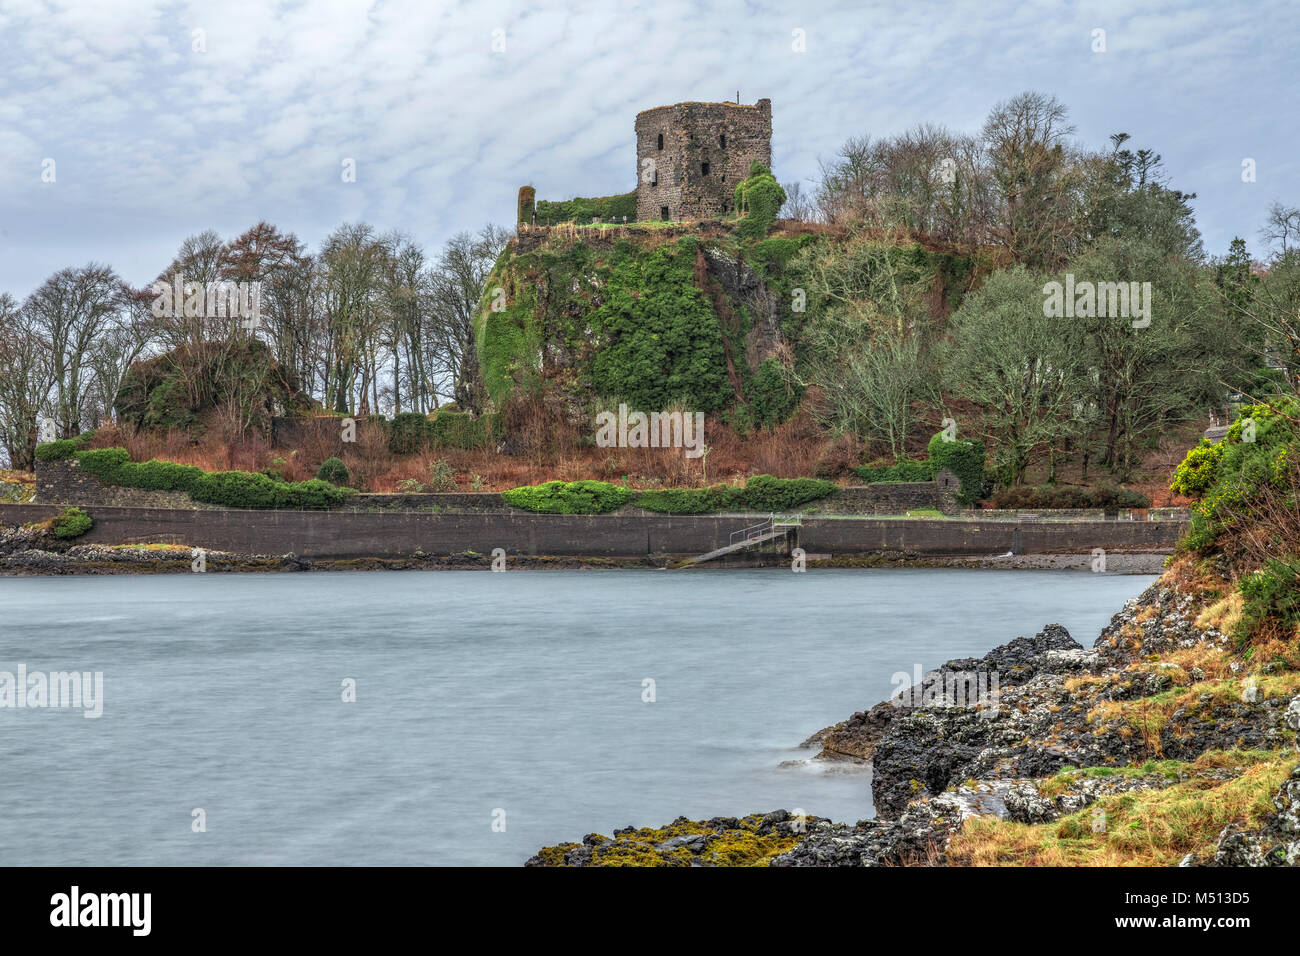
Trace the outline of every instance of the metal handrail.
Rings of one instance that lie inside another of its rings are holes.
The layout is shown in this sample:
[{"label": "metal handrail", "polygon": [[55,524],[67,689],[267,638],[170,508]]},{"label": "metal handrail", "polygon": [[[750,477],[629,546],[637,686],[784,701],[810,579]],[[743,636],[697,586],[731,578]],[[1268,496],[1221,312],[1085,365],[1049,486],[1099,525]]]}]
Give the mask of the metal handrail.
[{"label": "metal handrail", "polygon": [[774,514],[770,514],[763,522],[732,532],[729,539],[729,545],[734,545],[738,536],[743,541],[747,541],[761,536],[762,534],[771,529],[775,516]]}]

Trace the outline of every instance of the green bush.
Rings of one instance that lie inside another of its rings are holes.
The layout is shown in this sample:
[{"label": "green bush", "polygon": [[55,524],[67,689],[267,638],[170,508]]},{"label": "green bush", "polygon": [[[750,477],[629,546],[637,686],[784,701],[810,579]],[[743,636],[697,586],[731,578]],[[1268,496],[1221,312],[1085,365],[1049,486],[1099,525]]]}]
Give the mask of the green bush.
[{"label": "green bush", "polygon": [[515,488],[502,493],[502,498],[511,506],[535,512],[565,514],[601,514],[615,510],[633,499],[636,493],[627,488],[596,480],[584,480],[575,482],[551,481],[538,485]]},{"label": "green bush", "polygon": [[1072,486],[1032,486],[1024,485],[1000,489],[992,498],[996,507],[1006,509],[1102,509],[1112,511],[1120,509],[1145,508],[1150,507],[1150,500],[1145,496],[1131,489],[1108,485],[1095,488],[1087,488]]},{"label": "green bush", "polygon": [[1291,558],[1285,560],[1269,559],[1261,569],[1242,578],[1238,588],[1244,599],[1242,613],[1233,635],[1240,646],[1257,637],[1291,639],[1300,620],[1300,559]]},{"label": "green bush", "polygon": [[1212,448],[1202,443],[1193,448],[1176,470],[1171,490],[1195,494],[1200,500],[1192,507],[1189,529],[1180,546],[1194,551],[1206,551],[1214,545],[1231,521],[1251,520],[1253,504],[1266,490],[1287,490],[1296,457],[1300,452],[1300,434],[1293,422],[1300,414],[1300,404],[1289,397],[1270,404],[1258,404],[1242,408],[1223,440]]},{"label": "green bush", "polygon": [[1189,451],[1186,457],[1176,468],[1170,489],[1176,493],[1199,499],[1207,492],[1216,480],[1218,465],[1223,453],[1223,446],[1203,438],[1198,445]]},{"label": "green bush", "polygon": [[130,454],[126,449],[117,447],[102,449],[78,451],[75,456],[82,470],[94,475],[107,484],[121,484],[117,477],[121,466],[130,462]]},{"label": "green bush", "polygon": [[578,197],[564,201],[539,200],[534,203],[539,224],[554,224],[565,222],[589,225],[594,217],[604,222],[612,219],[621,222],[624,215],[629,223],[636,220],[636,192],[604,197]]},{"label": "green bush", "polygon": [[399,455],[414,454],[428,449],[432,436],[432,424],[425,415],[414,412],[406,412],[395,415],[391,422],[387,423],[389,434],[388,448],[391,453]]},{"label": "green bush", "polygon": [[277,489],[283,485],[263,474],[239,471],[206,473],[195,481],[190,493],[193,500],[233,508],[256,509],[268,509],[276,507]]},{"label": "green bush", "polygon": [[744,491],[744,501],[752,511],[786,511],[833,493],[839,488],[833,481],[808,478],[782,479],[767,475],[757,475],[747,481]]},{"label": "green bush", "polygon": [[294,483],[277,482],[264,474],[238,471],[205,473],[194,484],[190,494],[194,500],[230,508],[324,510],[338,506],[353,490],[341,488],[320,479]]},{"label": "green bush", "polygon": [[345,464],[337,457],[330,457],[323,461],[318,468],[316,474],[316,479],[328,482],[335,485],[346,485],[350,479],[350,473]]},{"label": "green bush", "polygon": [[35,458],[40,461],[51,461],[69,459],[73,457],[80,447],[75,439],[61,439],[53,442],[43,443],[37,445],[34,452]]},{"label": "green bush", "polygon": [[329,510],[340,504],[356,490],[349,488],[341,488],[320,479],[311,479],[306,481],[278,484],[275,508],[303,510]]},{"label": "green bush", "polygon": [[82,509],[74,507],[69,507],[60,515],[51,520],[51,528],[56,537],[63,539],[69,539],[77,537],[89,531],[93,524],[91,517]]},{"label": "green bush", "polygon": [[956,475],[960,483],[960,490],[956,499],[963,505],[973,505],[986,496],[985,477],[986,450],[983,444],[964,440],[946,440],[941,432],[932,437],[929,443],[929,452],[933,475],[941,468],[947,468]]},{"label": "green bush", "polygon": [[490,446],[497,422],[496,415],[486,415],[476,418],[466,412],[446,411],[439,411],[431,421],[428,430],[431,444],[436,447],[447,447],[468,450],[482,449]]},{"label": "green bush", "polygon": [[154,459],[143,463],[126,462],[119,465],[113,476],[114,483],[124,486],[151,490],[190,491],[198,479],[204,474],[203,470],[194,466],[183,465]]},{"label": "green bush", "polygon": [[854,466],[853,471],[867,483],[894,482],[928,482],[934,480],[934,464],[929,460],[917,460],[902,459],[892,465]]},{"label": "green bush", "polygon": [[789,418],[798,402],[801,390],[787,379],[784,368],[776,358],[770,358],[763,361],[746,387],[746,392],[751,404],[754,423],[760,427],[770,428]]},{"label": "green bush", "polygon": [[732,510],[741,510],[745,508],[745,493],[743,488],[726,485],[717,485],[704,489],[661,489],[642,492],[636,499],[636,505],[648,511],[666,514],[704,514]]},{"label": "green bush", "polygon": [[753,162],[750,167],[749,176],[736,186],[734,196],[736,211],[741,217],[734,232],[741,240],[760,240],[766,238],[775,223],[780,210],[786,200],[785,192],[768,169],[758,162]]},{"label": "green bush", "polygon": [[455,478],[454,471],[445,459],[440,458],[430,464],[431,477],[429,488],[433,493],[445,493],[457,491],[457,484]]}]

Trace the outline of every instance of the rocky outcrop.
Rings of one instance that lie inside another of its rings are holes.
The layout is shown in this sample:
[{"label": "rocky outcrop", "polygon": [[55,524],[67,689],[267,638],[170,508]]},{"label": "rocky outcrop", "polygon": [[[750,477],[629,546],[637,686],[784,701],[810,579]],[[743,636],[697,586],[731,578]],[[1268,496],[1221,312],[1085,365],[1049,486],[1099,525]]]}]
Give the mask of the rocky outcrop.
[{"label": "rocky outcrop", "polygon": [[[1289,754],[1300,733],[1300,683],[1284,663],[1243,661],[1222,631],[1197,622],[1198,601],[1161,580],[1115,615],[1091,648],[1084,649],[1060,625],[1050,625],[1032,637],[1019,637],[979,658],[955,659],[924,675],[916,687],[813,735],[804,745],[821,744],[820,759],[870,762],[877,818],[852,824],[812,819],[793,845],[765,861],[774,866],[897,866],[979,862],[962,825],[971,817],[1053,828],[1050,838],[1100,839],[1105,846],[1124,847],[1126,834],[1143,832],[1149,821],[1127,809],[1182,799],[1155,792],[1177,787],[1205,813],[1217,806],[1218,820],[1234,820],[1217,833],[1203,830],[1182,865],[1261,866],[1300,865],[1300,767]],[[961,707],[943,696],[952,685],[973,675],[997,676],[995,693]],[[1260,798],[1289,772],[1271,800],[1275,813],[1259,817]],[[1111,832],[1110,812],[1119,813],[1123,830]],[[965,845],[953,843],[961,831]]]}]

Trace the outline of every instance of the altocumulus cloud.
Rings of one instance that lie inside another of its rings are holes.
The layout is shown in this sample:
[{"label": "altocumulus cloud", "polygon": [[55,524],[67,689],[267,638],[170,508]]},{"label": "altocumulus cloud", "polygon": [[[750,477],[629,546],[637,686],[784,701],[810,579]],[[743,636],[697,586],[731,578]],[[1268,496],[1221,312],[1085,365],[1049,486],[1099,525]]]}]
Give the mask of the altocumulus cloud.
[{"label": "altocumulus cloud", "polygon": [[[1069,105],[1081,142],[1099,148],[1118,129],[1162,153],[1177,186],[1198,193],[1197,212],[1210,251],[1222,251],[1235,233],[1252,239],[1271,198],[1300,203],[1296,107],[1288,95],[1300,15],[1286,0],[1253,4],[1243,13],[1200,2],[1036,4],[991,0],[962,4],[828,2],[803,9],[770,0],[742,3],[639,2],[578,4],[390,0],[352,3],[194,2],[0,0],[0,289],[22,297],[58,267],[106,260],[135,284],[148,283],[186,237],[209,227],[232,236],[263,217],[315,244],[339,222],[362,219],[431,244],[488,221],[511,222],[516,187],[530,181],[544,198],[620,193],[634,187],[633,116],[638,110],[687,99],[773,99],[775,165],[780,180],[809,180],[849,135],[886,135],[926,121],[975,131],[994,103],[1027,88],[1052,93]],[[1259,163],[1256,184],[1240,183],[1240,162],[1249,155]],[[1091,30],[1107,30],[1107,52],[1091,51]],[[341,181],[345,159],[356,161],[356,183]],[[41,181],[46,159],[54,159],[55,183]]]}]

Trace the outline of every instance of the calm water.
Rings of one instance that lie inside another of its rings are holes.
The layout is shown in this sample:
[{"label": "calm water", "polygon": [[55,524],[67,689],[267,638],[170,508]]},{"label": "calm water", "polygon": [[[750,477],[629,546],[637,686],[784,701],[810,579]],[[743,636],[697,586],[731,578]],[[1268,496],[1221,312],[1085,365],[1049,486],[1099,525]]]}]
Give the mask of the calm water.
[{"label": "calm water", "polygon": [[[0,864],[518,864],[542,846],[625,825],[661,825],[678,816],[735,815],[783,807],[851,821],[872,815],[868,775],[807,764],[798,744],[807,735],[889,695],[891,673],[970,655],[1059,621],[1084,644],[1152,578],[1061,572],[944,570],[811,571],[801,575],[778,571],[443,572],[0,579],[0,671],[103,671],[105,702],[99,720],[72,709],[0,709]],[[342,702],[342,681],[356,680],[356,702]],[[205,811],[207,832],[191,832],[194,809]],[[642,702],[646,678],[654,680],[655,702]],[[496,810],[505,810],[505,832],[493,832]]]}]

